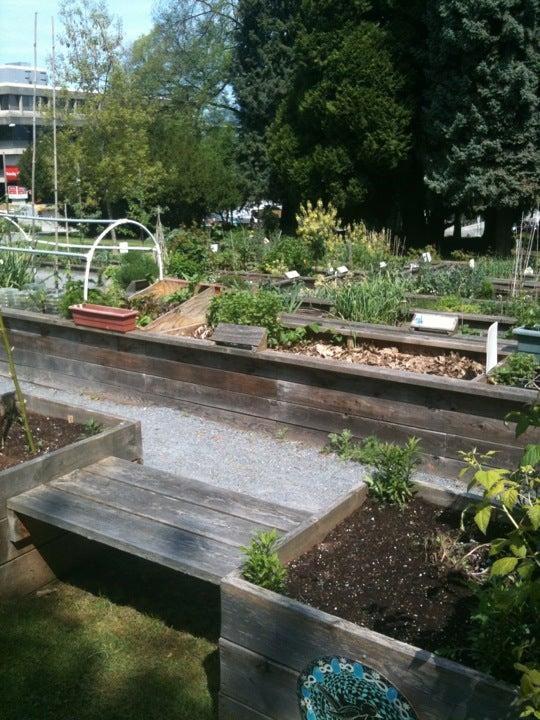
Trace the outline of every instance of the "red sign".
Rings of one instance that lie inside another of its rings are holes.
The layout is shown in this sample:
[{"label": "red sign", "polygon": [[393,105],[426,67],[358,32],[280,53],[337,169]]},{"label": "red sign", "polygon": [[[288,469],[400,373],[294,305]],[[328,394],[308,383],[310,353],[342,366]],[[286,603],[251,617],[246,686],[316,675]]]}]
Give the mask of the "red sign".
[{"label": "red sign", "polygon": [[18,166],[6,165],[5,172],[5,178],[8,183],[17,182],[19,179],[20,174],[20,170]]},{"label": "red sign", "polygon": [[28,191],[25,187],[13,185],[7,185],[8,193],[8,199],[15,201],[20,201],[28,199]]}]

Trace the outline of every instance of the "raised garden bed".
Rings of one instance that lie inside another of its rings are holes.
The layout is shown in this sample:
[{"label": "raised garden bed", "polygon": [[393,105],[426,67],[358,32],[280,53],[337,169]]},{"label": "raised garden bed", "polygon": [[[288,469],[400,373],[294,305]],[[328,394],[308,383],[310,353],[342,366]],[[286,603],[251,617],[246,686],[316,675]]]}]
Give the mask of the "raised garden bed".
[{"label": "raised garden bed", "polygon": [[[18,441],[18,429],[14,426],[12,432],[19,445],[18,457],[11,457],[19,462],[0,471],[0,598],[30,593],[74,565],[88,549],[83,542],[71,537],[67,545],[65,533],[37,522],[32,528],[33,545],[25,541],[15,544],[10,541],[6,502],[10,498],[71,471],[85,466],[111,455],[130,460],[139,460],[142,456],[140,424],[114,417],[26,395],[27,407],[34,424],[42,428],[35,439],[46,441],[40,455],[26,459]],[[92,431],[101,430],[94,435],[84,437],[84,425],[90,422]],[[9,452],[11,447],[8,439],[4,452]]]},{"label": "raised garden bed", "polygon": [[[442,627],[455,636],[464,631],[462,610],[458,610],[465,591],[461,587],[457,597],[449,576],[415,560],[425,551],[425,531],[447,528],[453,513],[460,511],[469,498],[421,484],[412,518],[404,511],[400,524],[410,523],[408,528],[395,527],[396,518],[383,520],[366,499],[366,488],[361,485],[324,515],[310,519],[302,527],[282,539],[279,553],[283,562],[292,563],[288,592],[302,601],[259,588],[241,578],[239,571],[230,575],[221,583],[222,599],[220,720],[289,720],[300,718],[315,720],[332,716],[316,710],[318,704],[349,706],[349,714],[342,717],[381,718],[388,720],[498,720],[517,717],[514,688],[458,663],[437,656],[424,647],[446,640]],[[363,705],[348,691],[356,680],[363,682]],[[305,599],[325,608],[327,612],[305,603]],[[331,579],[337,570],[342,583]],[[369,526],[376,522],[379,533]]]},{"label": "raised garden bed", "polygon": [[[164,403],[228,420],[245,427],[271,430],[286,429],[289,437],[301,438],[323,444],[329,433],[349,428],[355,437],[376,435],[383,439],[399,441],[414,435],[421,439],[427,465],[435,462],[440,473],[446,471],[455,476],[453,461],[460,460],[459,452],[477,446],[481,451],[494,450],[498,453],[494,462],[505,465],[517,462],[524,446],[536,435],[531,431],[516,441],[512,427],[504,423],[507,412],[520,409],[537,396],[533,391],[340,362],[333,362],[276,351],[253,351],[218,346],[207,340],[168,337],[137,331],[124,335],[77,327],[70,321],[30,312],[5,310],[5,318],[15,350],[15,357],[21,378],[46,382],[54,386],[120,391],[143,402]],[[418,337],[410,333],[406,335],[413,343]]]}]

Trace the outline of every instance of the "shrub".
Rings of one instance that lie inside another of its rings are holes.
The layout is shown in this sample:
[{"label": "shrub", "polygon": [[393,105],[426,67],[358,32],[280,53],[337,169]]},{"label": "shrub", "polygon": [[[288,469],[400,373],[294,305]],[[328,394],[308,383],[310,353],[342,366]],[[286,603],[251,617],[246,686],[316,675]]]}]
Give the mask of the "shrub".
[{"label": "shrub", "polygon": [[220,323],[230,323],[248,325],[257,325],[267,328],[269,341],[277,342],[281,328],[278,317],[283,308],[283,300],[277,293],[269,291],[252,292],[248,290],[235,290],[215,296],[212,300],[208,315],[209,324],[214,328]]},{"label": "shrub", "polygon": [[454,294],[450,294],[442,297],[434,304],[434,309],[441,311],[473,314],[482,312],[482,306],[478,303],[468,302],[458,295]]},{"label": "shrub", "polygon": [[158,277],[158,267],[151,254],[136,251],[132,251],[122,255],[119,266],[110,270],[109,274],[120,287],[126,289],[131,281],[142,279],[152,282]]},{"label": "shrub", "polygon": [[301,206],[296,218],[298,226],[297,231],[298,237],[309,247],[311,255],[316,262],[322,260],[326,254],[331,254],[336,250],[335,245],[344,242],[336,233],[338,222],[337,211],[330,202],[326,209],[324,203],[319,199],[314,207],[308,199],[306,206]]},{"label": "shrub", "polygon": [[374,466],[373,473],[366,480],[371,494],[378,502],[388,504],[397,504],[402,508],[413,498],[415,491],[412,480],[412,473],[420,458],[420,441],[412,436],[404,445],[382,442],[374,437],[368,437],[359,444],[352,441],[352,434],[346,430],[339,434],[330,434],[327,450],[335,452],[344,459]]},{"label": "shrub", "polygon": [[167,266],[167,274],[178,277],[188,277],[201,276],[209,271],[211,264],[211,255],[209,238],[206,232],[195,229],[186,230],[178,229],[169,234],[167,238],[168,257]]},{"label": "shrub", "polygon": [[248,547],[241,548],[247,559],[242,568],[242,574],[245,579],[263,588],[278,592],[283,591],[287,573],[274,548],[279,537],[274,529],[266,532],[262,531],[255,536]]},{"label": "shrub", "polygon": [[407,285],[400,280],[380,275],[361,282],[348,282],[336,287],[331,295],[337,315],[347,320],[368,323],[396,325],[405,317],[408,309],[405,302]]},{"label": "shrub", "polygon": [[312,258],[307,244],[300,238],[295,238],[287,236],[282,236],[274,241],[269,245],[262,264],[261,269],[265,272],[274,272],[278,274],[282,274],[286,271],[291,270],[295,270],[301,275],[305,275],[310,272],[312,263]]},{"label": "shrub", "polygon": [[489,373],[489,380],[494,384],[500,384],[517,387],[526,387],[534,382],[539,372],[538,363],[534,355],[530,354],[517,352],[508,356],[502,365],[496,367]]}]

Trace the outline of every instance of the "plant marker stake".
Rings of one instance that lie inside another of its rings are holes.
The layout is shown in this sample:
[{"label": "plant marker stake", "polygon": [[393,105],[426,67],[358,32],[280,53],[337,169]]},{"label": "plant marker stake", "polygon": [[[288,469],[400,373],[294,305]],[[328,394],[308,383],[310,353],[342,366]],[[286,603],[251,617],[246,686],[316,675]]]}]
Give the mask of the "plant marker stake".
[{"label": "plant marker stake", "polygon": [[31,430],[29,424],[26,409],[26,403],[18,379],[15,364],[13,357],[13,349],[11,346],[8,334],[4,322],[3,315],[0,310],[0,332],[6,353],[9,369],[9,373],[14,385],[16,397],[18,402],[18,409],[20,413],[28,447],[32,454],[36,453],[36,448]]},{"label": "plant marker stake", "polygon": [[494,322],[488,329],[486,345],[486,373],[488,373],[497,365],[498,359],[498,349],[497,345],[498,335],[498,322]]}]

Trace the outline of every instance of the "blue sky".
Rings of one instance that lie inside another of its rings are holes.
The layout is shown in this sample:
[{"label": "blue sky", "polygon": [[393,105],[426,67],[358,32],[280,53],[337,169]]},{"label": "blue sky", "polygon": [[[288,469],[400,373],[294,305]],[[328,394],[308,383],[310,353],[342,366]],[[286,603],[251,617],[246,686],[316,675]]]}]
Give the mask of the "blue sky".
[{"label": "blue sky", "polygon": [[[33,63],[33,35],[34,13],[38,11],[38,63],[43,66],[50,54],[51,40],[51,18],[54,14],[58,33],[61,29],[57,17],[58,0],[0,0],[0,63],[19,61]],[[151,15],[155,0],[108,0],[108,6],[111,12],[122,19],[125,40],[130,42],[149,30],[152,24]]]}]

